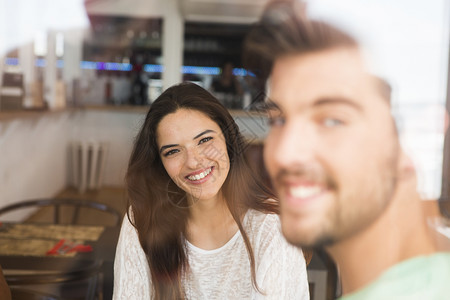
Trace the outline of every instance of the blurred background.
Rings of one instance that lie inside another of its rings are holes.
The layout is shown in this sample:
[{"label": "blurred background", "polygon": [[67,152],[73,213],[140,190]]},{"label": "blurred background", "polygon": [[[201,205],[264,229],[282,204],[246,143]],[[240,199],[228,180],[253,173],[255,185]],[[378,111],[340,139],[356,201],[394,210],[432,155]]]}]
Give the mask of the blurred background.
[{"label": "blurred background", "polygon": [[[244,153],[251,165],[269,181],[262,159],[264,140],[268,130],[266,116],[254,105],[265,99],[265,88],[252,73],[245,69],[242,60],[242,47],[246,34],[257,20],[268,0],[0,0],[0,207],[35,198],[74,198],[76,204],[98,202],[117,210],[120,217],[126,212],[124,178],[134,139],[152,102],[167,88],[182,81],[192,81],[211,91],[229,110],[249,144]],[[386,79],[393,86],[392,113],[396,120],[403,146],[413,159],[418,175],[418,188],[424,200],[441,199],[441,211],[450,216],[450,134],[447,129],[450,106],[449,72],[450,66],[450,0],[292,0],[300,3],[310,17],[330,22],[354,35],[360,43],[367,58],[371,72]],[[315,254],[308,268],[311,300],[332,299],[340,293],[336,268],[330,260]],[[120,228],[110,226],[94,246],[94,254],[103,260],[103,299],[110,299],[112,294],[114,252]],[[5,269],[17,269],[17,264],[27,267],[59,266],[61,259],[42,262],[42,257],[24,256],[15,248],[7,255],[2,255],[0,246],[0,262]],[[32,222],[53,220],[51,210],[24,210],[2,218],[3,228],[10,222]],[[82,211],[80,222],[111,221],[105,217]],[[427,216],[440,216],[436,201],[423,201]],[[450,238],[448,222],[444,226],[431,224]],[[4,241],[0,245],[7,248],[14,243]],[[29,249],[31,244],[25,239],[25,248]]]},{"label": "blurred background", "polygon": [[[174,84],[186,80],[193,81],[214,93],[232,113],[245,135],[255,145],[262,147],[267,128],[264,117],[251,111],[251,104],[262,99],[264,87],[258,85],[256,78],[244,69],[241,58],[242,46],[246,34],[257,19],[268,0],[14,0],[0,0],[0,205],[31,197],[54,195],[69,185],[83,191],[103,185],[121,187],[133,140],[151,102],[165,89]],[[403,145],[413,158],[419,173],[419,189],[425,199],[437,199],[448,184],[442,185],[443,170],[449,169],[449,158],[444,161],[445,109],[448,98],[450,0],[400,0],[396,1],[382,0],[311,0],[303,2],[309,16],[331,22],[355,35],[364,47],[372,72],[387,79],[393,87],[393,112],[401,132]],[[81,170],[80,148],[92,159],[87,163],[96,168],[95,175]],[[93,152],[98,158],[92,163]],[[97,180],[90,184],[89,177]]]}]

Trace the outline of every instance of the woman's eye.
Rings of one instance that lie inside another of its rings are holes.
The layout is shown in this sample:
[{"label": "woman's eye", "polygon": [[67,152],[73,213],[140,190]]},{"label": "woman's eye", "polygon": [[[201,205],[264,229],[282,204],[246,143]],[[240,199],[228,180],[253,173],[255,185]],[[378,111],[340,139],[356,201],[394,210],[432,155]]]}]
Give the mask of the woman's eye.
[{"label": "woman's eye", "polygon": [[275,117],[270,117],[268,118],[268,122],[270,127],[276,127],[283,126],[285,123],[285,119],[281,116],[273,116]]},{"label": "woman's eye", "polygon": [[179,151],[178,149],[174,149],[172,150],[171,150],[165,153],[164,154],[165,157],[172,155],[179,152]]},{"label": "woman's eye", "polygon": [[214,139],[211,137],[204,137],[206,138],[202,138],[199,142],[199,144],[203,144],[201,143],[209,142],[207,141]]},{"label": "woman's eye", "polygon": [[345,124],[342,121],[334,118],[325,118],[324,120],[323,118],[322,124],[326,127],[334,127],[339,126]]}]

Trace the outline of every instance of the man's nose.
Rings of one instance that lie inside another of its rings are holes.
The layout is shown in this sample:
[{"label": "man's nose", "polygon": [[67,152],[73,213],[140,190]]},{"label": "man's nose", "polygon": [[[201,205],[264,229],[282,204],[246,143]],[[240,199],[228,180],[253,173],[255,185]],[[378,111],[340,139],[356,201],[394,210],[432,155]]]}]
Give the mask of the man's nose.
[{"label": "man's nose", "polygon": [[315,158],[315,150],[317,139],[314,128],[311,124],[301,121],[287,122],[279,133],[277,138],[274,139],[273,152],[273,159],[279,167],[288,168],[297,165],[303,165],[308,164]]}]

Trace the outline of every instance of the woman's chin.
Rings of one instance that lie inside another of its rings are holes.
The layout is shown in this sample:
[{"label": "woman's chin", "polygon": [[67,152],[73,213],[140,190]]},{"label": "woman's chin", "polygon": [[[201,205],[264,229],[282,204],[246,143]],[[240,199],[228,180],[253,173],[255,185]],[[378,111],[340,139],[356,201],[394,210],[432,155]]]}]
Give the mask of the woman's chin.
[{"label": "woman's chin", "polygon": [[206,201],[212,199],[217,198],[219,193],[218,191],[208,191],[204,189],[190,189],[192,190],[186,192],[189,194],[189,195],[195,202],[200,201]]}]

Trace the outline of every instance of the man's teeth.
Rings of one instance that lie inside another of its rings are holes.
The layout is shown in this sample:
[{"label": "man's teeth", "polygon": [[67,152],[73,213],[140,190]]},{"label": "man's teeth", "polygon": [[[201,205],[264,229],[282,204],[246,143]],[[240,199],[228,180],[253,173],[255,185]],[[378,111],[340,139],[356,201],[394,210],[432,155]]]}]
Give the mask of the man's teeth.
[{"label": "man's teeth", "polygon": [[303,186],[300,186],[296,187],[291,187],[290,192],[293,197],[300,198],[306,198],[315,196],[319,194],[322,190],[323,189],[319,186],[308,186],[310,187]]},{"label": "man's teeth", "polygon": [[210,168],[205,171],[196,175],[189,176],[188,179],[192,181],[194,181],[202,179],[208,175],[211,171],[211,168]]}]

